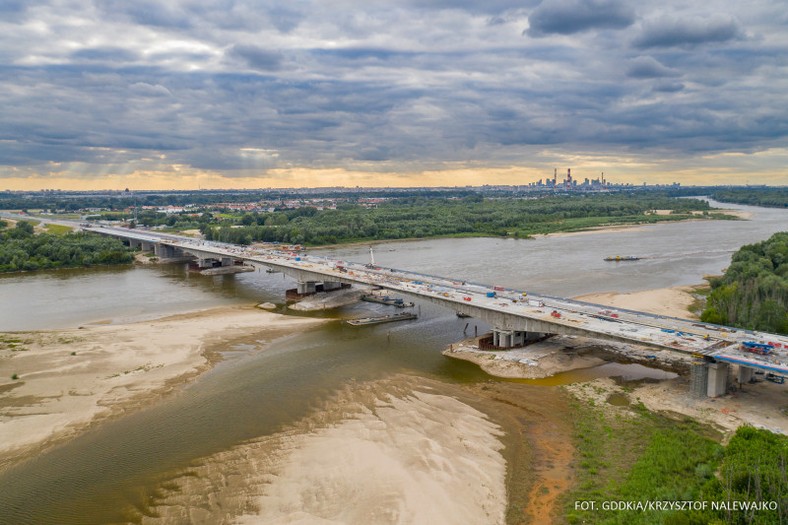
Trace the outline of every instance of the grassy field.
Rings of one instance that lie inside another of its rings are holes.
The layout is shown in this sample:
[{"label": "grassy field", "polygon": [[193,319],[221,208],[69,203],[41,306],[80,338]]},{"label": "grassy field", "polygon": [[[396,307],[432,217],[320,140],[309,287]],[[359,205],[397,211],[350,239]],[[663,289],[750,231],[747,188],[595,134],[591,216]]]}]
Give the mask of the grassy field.
[{"label": "grassy field", "polygon": [[[648,411],[642,404],[631,405],[628,410],[611,410],[607,407],[596,406],[590,401],[575,400],[573,404],[576,446],[576,481],[574,489],[564,496],[565,522],[571,524],[642,524],[705,525],[710,523],[777,524],[788,518],[788,479],[785,474],[788,457],[788,437],[749,427],[741,427],[726,446],[721,445],[722,437],[719,433],[688,418],[676,419]],[[778,509],[753,512],[719,510],[712,507],[732,501],[774,503]],[[697,508],[688,507],[678,510],[647,505],[655,503],[692,502]],[[645,507],[637,508],[638,501]]]},{"label": "grassy field", "polygon": [[68,226],[53,224],[45,224],[44,226],[46,229],[47,233],[58,235],[63,235],[72,231],[74,229]]}]

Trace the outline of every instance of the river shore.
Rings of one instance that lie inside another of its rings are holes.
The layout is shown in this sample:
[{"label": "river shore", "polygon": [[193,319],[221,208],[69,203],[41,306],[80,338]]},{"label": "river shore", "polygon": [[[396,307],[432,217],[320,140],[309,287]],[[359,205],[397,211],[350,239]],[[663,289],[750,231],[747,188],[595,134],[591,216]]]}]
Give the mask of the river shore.
[{"label": "river shore", "polygon": [[157,320],[125,324],[95,324],[67,330],[0,333],[0,468],[21,459],[31,452],[76,435],[91,425],[109,417],[116,416],[147,404],[200,374],[221,358],[219,352],[244,341],[267,342],[326,322],[321,320],[283,316],[249,306],[217,308],[165,317]]},{"label": "river shore", "polygon": [[[601,342],[574,336],[557,336],[524,348],[501,351],[480,351],[470,339],[450,346],[444,351],[444,355],[473,362],[491,375],[513,379],[536,379],[552,377],[562,372],[591,369],[610,361],[634,362],[684,374],[667,379],[638,382],[626,389],[609,377],[580,379],[564,387],[575,397],[593,402],[597,406],[605,406],[607,398],[612,395],[625,395],[633,402],[641,402],[651,411],[679,414],[713,426],[728,436],[744,423],[788,435],[788,403],[785,399],[783,386],[764,381],[743,386],[735,393],[716,398],[697,399],[690,396],[686,372],[692,356],[625,343]],[[645,311],[661,315],[693,319],[697,318],[687,309],[696,301],[692,293],[696,288],[683,286],[628,293],[609,292],[584,295],[576,298],[613,307]]]},{"label": "river shore", "polygon": [[[562,423],[563,397],[544,389],[536,389],[517,404],[518,394],[508,390],[512,385],[461,387],[413,376],[395,376],[389,379],[347,386],[315,408],[309,416],[276,433],[251,440],[199,461],[184,476],[175,476],[156,491],[164,496],[153,503],[156,519],[146,511],[140,518],[145,523],[221,522],[250,523],[266,522],[297,523],[330,520],[346,523],[505,523],[507,513],[551,513],[554,504],[553,492],[530,496],[540,503],[538,510],[512,504],[525,501],[535,473],[554,473],[553,454],[568,455],[569,443],[555,451],[555,440],[526,433],[526,426]],[[128,324],[94,324],[68,330],[1,333],[0,373],[19,377],[0,386],[0,462],[0,470],[67,440],[109,419],[146,407],[210,369],[234,345],[260,348],[269,342],[325,321],[272,314],[251,306],[217,308]],[[546,414],[527,407],[528,401],[543,396]],[[564,461],[559,462],[560,480],[568,480]],[[530,463],[532,451],[543,451],[538,462]]]},{"label": "river shore", "polygon": [[462,389],[408,375],[397,375],[385,380],[349,385],[327,399],[312,414],[276,434],[255,439],[209,457],[167,483],[166,493],[157,503],[151,517],[143,518],[143,524],[198,522],[267,523],[433,523],[437,524],[470,523],[504,524],[507,507],[506,466],[502,428],[481,411],[460,400],[464,395]]}]

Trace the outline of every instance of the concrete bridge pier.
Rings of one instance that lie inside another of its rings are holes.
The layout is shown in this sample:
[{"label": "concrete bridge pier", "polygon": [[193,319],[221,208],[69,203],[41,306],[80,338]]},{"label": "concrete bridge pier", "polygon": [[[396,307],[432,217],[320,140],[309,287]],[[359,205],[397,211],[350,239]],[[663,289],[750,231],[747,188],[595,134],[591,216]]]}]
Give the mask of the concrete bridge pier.
[{"label": "concrete bridge pier", "polygon": [[531,332],[516,330],[509,330],[497,328],[493,328],[493,345],[500,348],[510,348],[523,346],[530,341],[538,339],[544,335],[544,334],[537,332]]},{"label": "concrete bridge pier", "polygon": [[297,284],[297,293],[301,294],[316,293],[316,281],[299,281]]},{"label": "concrete bridge pier", "polygon": [[724,395],[727,391],[728,386],[729,364],[722,362],[716,362],[707,364],[708,371],[707,396],[712,398]]},{"label": "concrete bridge pier", "polygon": [[701,361],[697,361],[691,365],[690,386],[690,390],[691,394],[698,398],[709,397],[713,398],[718,397],[727,393],[729,376],[729,365],[724,362],[716,362],[708,359]]},{"label": "concrete bridge pier", "polygon": [[174,258],[174,248],[170,246],[161,244],[154,244],[154,252],[157,257],[162,258]]},{"label": "concrete bridge pier", "polygon": [[156,256],[162,259],[166,259],[183,258],[187,256],[184,251],[178,248],[169,245],[159,244],[154,244],[154,252]]},{"label": "concrete bridge pier", "polygon": [[213,267],[213,259],[207,258],[198,258],[197,263],[197,264],[200,269],[209,268]]},{"label": "concrete bridge pier", "polygon": [[222,257],[221,260],[221,266],[223,267],[232,266],[234,262],[232,257]]},{"label": "concrete bridge pier", "polygon": [[750,367],[740,366],[738,368],[737,380],[739,384],[745,384],[749,382],[752,378],[754,373],[754,369]]},{"label": "concrete bridge pier", "polygon": [[150,251],[154,251],[154,247],[156,246],[152,243],[144,241],[140,241],[140,244],[142,251],[148,252]]},{"label": "concrete bridge pier", "polygon": [[324,281],[323,284],[323,291],[332,291],[340,289],[342,287],[342,283],[335,281]]}]

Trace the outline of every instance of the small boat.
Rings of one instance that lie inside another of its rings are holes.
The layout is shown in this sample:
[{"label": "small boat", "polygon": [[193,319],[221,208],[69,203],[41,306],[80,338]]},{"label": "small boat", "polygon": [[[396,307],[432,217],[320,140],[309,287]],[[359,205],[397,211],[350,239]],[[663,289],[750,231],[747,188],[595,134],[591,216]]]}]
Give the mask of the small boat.
[{"label": "small boat", "polygon": [[459,312],[456,312],[456,316],[459,318],[468,318],[472,317],[471,315]]},{"label": "small boat", "polygon": [[608,256],[603,259],[606,261],[613,261],[617,262],[622,261],[636,261],[641,259],[640,257],[631,255],[623,256],[618,255],[614,256]]},{"label": "small boat", "polygon": [[415,306],[413,302],[405,302],[403,299],[390,297],[391,296],[385,295],[366,294],[361,296],[361,301],[372,302],[392,306],[399,308],[407,308]]},{"label": "small boat", "polygon": [[400,321],[417,319],[417,314],[407,312],[405,313],[388,315],[377,317],[369,317],[354,319],[346,321],[348,325],[357,326],[362,326],[379,324],[384,323]]}]

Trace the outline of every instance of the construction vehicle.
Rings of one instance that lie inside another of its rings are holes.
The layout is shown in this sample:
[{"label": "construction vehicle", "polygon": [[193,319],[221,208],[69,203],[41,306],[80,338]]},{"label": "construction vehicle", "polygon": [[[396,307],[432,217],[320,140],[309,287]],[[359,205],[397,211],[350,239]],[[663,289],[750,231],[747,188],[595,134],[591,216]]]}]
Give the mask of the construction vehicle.
[{"label": "construction vehicle", "polygon": [[749,341],[741,342],[741,348],[742,350],[761,355],[769,355],[772,351],[772,347],[767,344]]}]

